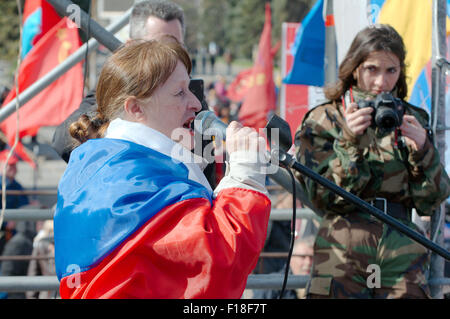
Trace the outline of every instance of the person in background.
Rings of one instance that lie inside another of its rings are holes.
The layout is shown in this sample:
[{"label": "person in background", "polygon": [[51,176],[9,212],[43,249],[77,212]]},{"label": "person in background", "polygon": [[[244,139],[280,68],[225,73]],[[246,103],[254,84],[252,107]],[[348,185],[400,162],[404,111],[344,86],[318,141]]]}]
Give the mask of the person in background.
[{"label": "person in background", "polygon": [[1,86],[0,89],[0,104],[1,106],[8,95],[10,91],[10,88],[6,86]]},{"label": "person in background", "polygon": [[[9,153],[9,150],[4,150],[0,152],[0,187],[2,186],[3,176],[2,178],[3,170],[6,164],[5,176],[6,182],[6,190],[19,191],[24,190],[23,186],[16,180],[18,158],[14,154],[10,157],[7,163],[7,157]],[[15,227],[16,223],[13,221],[8,222],[4,221],[1,226],[0,235],[0,256],[3,252],[4,248],[6,244],[12,237],[16,231]],[[6,196],[6,209],[16,209],[25,206],[29,204],[29,198],[25,195],[16,195],[11,194]],[[2,207],[2,203],[0,203],[0,207]]]},{"label": "person in background", "polygon": [[210,73],[211,75],[215,74],[215,66],[216,58],[218,54],[218,48],[216,43],[214,42],[210,42],[208,45],[208,50],[210,65]]},{"label": "person in background", "polygon": [[223,53],[224,60],[227,66],[227,75],[232,75],[232,68],[233,56],[232,52],[228,49]]},{"label": "person in background", "polygon": [[[12,238],[5,245],[2,256],[27,256],[31,255],[33,247],[33,239],[36,234],[36,227],[35,222],[29,221],[18,221],[16,224],[16,232]],[[29,264],[29,260],[4,260],[1,265],[1,276],[26,276]],[[9,299],[25,299],[26,297],[25,292],[8,292],[7,297]]]},{"label": "person in background", "polygon": [[[313,248],[314,244],[315,237],[309,236],[310,237],[300,238],[296,239],[294,244],[293,255],[291,258],[290,267],[293,275],[310,276],[312,267]],[[306,288],[300,288],[295,290],[298,299],[304,299],[306,296]]]},{"label": "person in background", "polygon": [[[7,157],[9,153],[9,150],[4,150],[0,152],[0,175],[2,175],[4,166],[6,165],[5,175],[6,177],[6,190],[20,191],[24,190],[23,186],[16,180],[17,170],[17,164],[19,160],[13,153],[7,163]],[[6,209],[14,209],[23,206],[30,204],[28,197],[25,195],[12,195],[6,197]],[[0,179],[0,187],[2,182],[3,179]]]},{"label": "person in background", "polygon": [[222,75],[218,75],[217,78],[216,82],[214,83],[214,87],[215,93],[219,101],[219,105],[221,103],[228,103],[229,105],[229,100],[227,96],[227,85],[226,78]]},{"label": "person in background", "polygon": [[[27,273],[28,276],[55,276],[56,274],[54,257],[55,253],[54,239],[53,224],[53,220],[46,220],[43,224],[37,235],[33,238],[33,245],[32,256],[37,258],[30,261]],[[46,299],[55,298],[59,295],[57,291],[30,291],[26,293],[27,299]]]},{"label": "person in background", "polygon": [[[314,236],[308,236],[303,238],[299,237],[295,239],[294,246],[289,266],[289,275],[309,276],[311,272],[314,241]],[[259,290],[254,290],[253,297],[255,299],[279,299],[281,294],[281,290],[277,290],[257,289]],[[304,299],[306,290],[305,288],[301,288],[297,289],[289,289],[285,291],[282,297],[284,299]],[[275,273],[284,275],[285,271],[285,265]]]}]

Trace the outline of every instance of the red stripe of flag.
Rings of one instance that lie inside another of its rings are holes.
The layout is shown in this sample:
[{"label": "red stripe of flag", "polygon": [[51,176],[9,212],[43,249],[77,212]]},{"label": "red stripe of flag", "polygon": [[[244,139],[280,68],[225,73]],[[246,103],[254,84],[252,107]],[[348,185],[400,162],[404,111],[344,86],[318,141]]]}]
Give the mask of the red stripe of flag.
[{"label": "red stripe of flag", "polygon": [[[20,120],[19,125],[19,137],[30,135],[34,136],[39,128],[43,126],[53,126],[58,125],[80,105],[83,91],[82,89],[83,81],[81,61],[43,90],[31,100],[21,107],[19,111]],[[67,18],[64,18],[41,38],[24,59],[19,68],[19,92],[23,92],[27,88],[57,66],[80,47],[80,41],[77,28],[67,28]],[[16,112],[0,124],[11,146],[14,142],[16,127]],[[5,100],[3,105],[7,104],[17,96],[15,86]],[[22,158],[33,165],[28,156],[18,153]]]}]

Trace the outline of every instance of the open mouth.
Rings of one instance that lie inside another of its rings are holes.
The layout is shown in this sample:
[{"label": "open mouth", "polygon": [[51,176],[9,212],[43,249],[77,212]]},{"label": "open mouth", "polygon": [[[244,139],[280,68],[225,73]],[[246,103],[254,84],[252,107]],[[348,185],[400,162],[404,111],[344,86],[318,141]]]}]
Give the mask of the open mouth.
[{"label": "open mouth", "polygon": [[193,117],[189,119],[183,124],[183,128],[184,128],[190,131],[190,132],[192,135],[194,131],[194,127],[193,125],[195,117]]}]

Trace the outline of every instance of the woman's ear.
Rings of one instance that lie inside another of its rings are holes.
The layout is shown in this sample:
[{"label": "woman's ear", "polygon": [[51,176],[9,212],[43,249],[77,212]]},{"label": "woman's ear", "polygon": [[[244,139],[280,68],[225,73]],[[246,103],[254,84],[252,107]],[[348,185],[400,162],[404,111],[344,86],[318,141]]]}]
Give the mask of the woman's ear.
[{"label": "woman's ear", "polygon": [[132,121],[139,122],[143,121],[145,119],[145,115],[142,108],[140,104],[135,96],[130,96],[125,100],[124,105],[124,110],[127,118]]}]

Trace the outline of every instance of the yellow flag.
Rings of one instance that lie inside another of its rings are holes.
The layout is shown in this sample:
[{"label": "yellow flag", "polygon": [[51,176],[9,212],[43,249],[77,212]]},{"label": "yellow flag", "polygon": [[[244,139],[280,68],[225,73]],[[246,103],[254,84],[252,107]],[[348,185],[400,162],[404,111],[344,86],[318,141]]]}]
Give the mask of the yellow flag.
[{"label": "yellow flag", "polygon": [[[408,93],[408,97],[410,96],[414,85],[422,71],[431,58],[432,44],[432,0],[386,0],[383,5],[379,14],[378,22],[384,24],[389,24],[395,28],[403,38],[407,53],[406,57]],[[447,35],[450,35],[450,20],[447,16]]]}]

